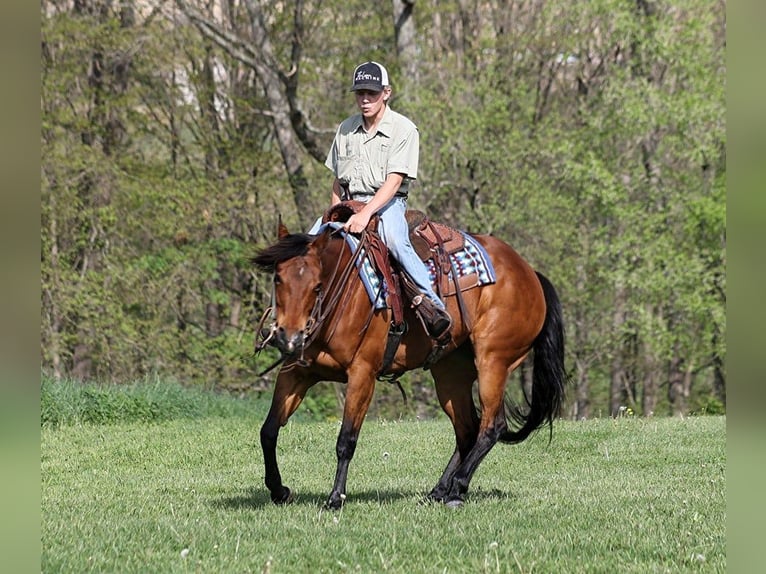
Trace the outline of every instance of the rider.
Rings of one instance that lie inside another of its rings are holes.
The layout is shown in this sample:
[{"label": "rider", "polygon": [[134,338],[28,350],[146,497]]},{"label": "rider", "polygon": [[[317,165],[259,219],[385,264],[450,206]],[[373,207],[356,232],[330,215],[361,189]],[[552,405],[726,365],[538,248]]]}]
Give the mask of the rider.
[{"label": "rider", "polygon": [[[356,103],[361,113],[352,115],[339,125],[325,164],[335,175],[332,187],[331,205],[346,199],[361,201],[366,205],[343,225],[344,230],[356,234],[365,229],[371,217],[377,213],[380,218],[379,233],[393,256],[410,276],[423,295],[421,305],[431,305],[431,313],[421,313],[430,336],[435,339],[442,337],[451,326],[451,319],[444,305],[431,286],[427,269],[411,245],[405,214],[409,189],[416,178],[419,158],[419,134],[416,125],[406,117],[389,108],[388,103],[392,92],[387,71],[383,65],[373,61],[366,61],[355,68],[351,90],[355,95]],[[321,222],[320,218],[308,233],[316,233]]]}]

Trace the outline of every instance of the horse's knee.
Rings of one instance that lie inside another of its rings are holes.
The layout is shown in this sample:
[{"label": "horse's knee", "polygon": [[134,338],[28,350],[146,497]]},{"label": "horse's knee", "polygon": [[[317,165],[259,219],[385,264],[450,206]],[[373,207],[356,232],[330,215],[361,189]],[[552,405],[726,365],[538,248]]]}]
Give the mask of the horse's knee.
[{"label": "horse's knee", "polygon": [[262,426],[260,430],[260,441],[263,448],[276,448],[276,446],[279,430],[279,426],[267,419]]}]

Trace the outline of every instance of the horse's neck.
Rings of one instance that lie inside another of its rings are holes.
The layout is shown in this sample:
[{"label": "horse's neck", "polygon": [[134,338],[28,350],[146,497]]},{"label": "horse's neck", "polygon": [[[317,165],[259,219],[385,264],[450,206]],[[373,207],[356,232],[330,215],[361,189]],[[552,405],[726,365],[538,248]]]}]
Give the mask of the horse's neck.
[{"label": "horse's neck", "polygon": [[322,269],[322,280],[327,290],[325,297],[326,302],[334,301],[342,307],[342,302],[352,297],[354,291],[365,288],[360,278],[355,259],[358,254],[353,252],[352,248],[343,236],[339,234],[329,241],[319,255]]},{"label": "horse's neck", "polygon": [[354,252],[343,236],[337,235],[335,239],[329,241],[320,255],[322,270],[322,280],[326,288],[323,300],[320,322],[325,323],[326,332],[322,337],[327,344],[337,331],[349,331],[357,334],[365,331],[364,326],[369,324],[374,312],[374,307],[369,298],[359,274],[356,258],[359,254]]}]

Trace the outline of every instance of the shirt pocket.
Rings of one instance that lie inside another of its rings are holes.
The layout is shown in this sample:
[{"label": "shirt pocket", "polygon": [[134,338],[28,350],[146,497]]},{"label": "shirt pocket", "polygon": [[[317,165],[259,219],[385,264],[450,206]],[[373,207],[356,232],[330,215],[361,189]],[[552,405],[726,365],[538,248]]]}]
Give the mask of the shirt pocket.
[{"label": "shirt pocket", "polygon": [[347,183],[352,179],[354,172],[354,166],[357,159],[351,155],[339,155],[337,160],[336,177],[341,181]]},{"label": "shirt pocket", "polygon": [[380,181],[379,186],[385,181],[387,174],[387,169],[389,157],[392,149],[389,141],[380,142],[379,155],[375,164],[376,174]]}]

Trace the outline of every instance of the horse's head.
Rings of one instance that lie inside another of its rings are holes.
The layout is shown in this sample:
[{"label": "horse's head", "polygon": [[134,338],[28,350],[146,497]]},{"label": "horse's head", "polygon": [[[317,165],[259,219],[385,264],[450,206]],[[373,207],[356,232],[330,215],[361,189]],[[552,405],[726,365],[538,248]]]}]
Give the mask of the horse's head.
[{"label": "horse's head", "polygon": [[280,225],[278,241],[262,251],[253,259],[253,263],[261,270],[273,272],[273,305],[274,321],[268,332],[264,334],[269,341],[281,351],[283,355],[294,355],[302,352],[308,338],[317,324],[326,277],[322,262],[322,254],[330,238],[330,231],[314,236],[302,233],[290,234],[284,226]]}]

